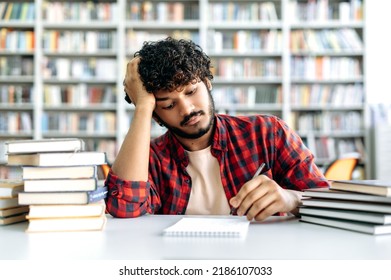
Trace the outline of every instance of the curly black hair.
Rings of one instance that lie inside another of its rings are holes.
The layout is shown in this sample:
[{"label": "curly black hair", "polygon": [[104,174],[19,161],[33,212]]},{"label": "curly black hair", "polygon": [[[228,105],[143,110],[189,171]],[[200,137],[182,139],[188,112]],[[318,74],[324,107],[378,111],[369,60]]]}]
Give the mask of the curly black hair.
[{"label": "curly black hair", "polygon": [[195,83],[201,81],[212,80],[213,76],[211,70],[211,60],[203,51],[201,47],[190,40],[179,39],[179,40],[169,37],[165,39],[151,42],[144,42],[143,46],[140,51],[134,54],[135,57],[139,56],[140,60],[138,70],[143,84],[148,92],[155,93],[161,90],[165,90],[172,91],[190,83]]}]

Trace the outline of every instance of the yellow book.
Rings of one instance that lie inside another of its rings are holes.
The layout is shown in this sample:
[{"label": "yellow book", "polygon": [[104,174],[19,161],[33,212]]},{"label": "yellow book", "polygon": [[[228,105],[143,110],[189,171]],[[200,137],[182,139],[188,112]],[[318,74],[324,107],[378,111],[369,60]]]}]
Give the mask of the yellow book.
[{"label": "yellow book", "polygon": [[13,7],[13,3],[11,2],[9,3],[8,3],[5,13],[4,18],[2,19],[6,20],[10,20],[11,15]]},{"label": "yellow book", "polygon": [[51,218],[33,219],[29,219],[28,229],[25,231],[30,232],[52,232],[75,231],[99,231],[103,230],[106,224],[107,219],[105,215],[102,215],[98,217],[91,217],[69,218]]}]

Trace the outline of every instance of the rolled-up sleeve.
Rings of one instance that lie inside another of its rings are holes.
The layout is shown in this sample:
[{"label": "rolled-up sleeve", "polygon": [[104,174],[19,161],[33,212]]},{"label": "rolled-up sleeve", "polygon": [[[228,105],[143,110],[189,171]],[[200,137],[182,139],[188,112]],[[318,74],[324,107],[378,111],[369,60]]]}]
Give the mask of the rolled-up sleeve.
[{"label": "rolled-up sleeve", "polygon": [[[151,185],[149,182],[135,181],[130,181],[124,180],[115,175],[111,169],[104,184],[108,187],[108,194],[106,198],[106,209],[108,213],[115,217],[122,218],[129,218],[138,217],[147,213],[153,213],[154,207],[151,202],[152,200],[151,196],[155,196],[153,191],[151,193]],[[156,195],[155,200],[159,198]]]}]

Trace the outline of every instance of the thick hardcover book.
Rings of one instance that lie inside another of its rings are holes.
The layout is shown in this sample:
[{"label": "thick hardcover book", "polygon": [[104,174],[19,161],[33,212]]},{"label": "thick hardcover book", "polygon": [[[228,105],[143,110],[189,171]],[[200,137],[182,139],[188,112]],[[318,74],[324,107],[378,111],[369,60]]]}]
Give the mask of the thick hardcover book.
[{"label": "thick hardcover book", "polygon": [[84,151],[85,147],[85,143],[82,139],[74,138],[55,138],[57,139],[28,140],[21,140],[9,141],[5,143],[6,149],[6,154],[19,153],[29,153],[52,152],[67,152]]},{"label": "thick hardcover book", "polygon": [[10,179],[0,179],[0,198],[15,197],[19,192],[23,191],[24,183],[22,180]]},{"label": "thick hardcover book", "polygon": [[90,217],[68,218],[53,218],[33,219],[29,219],[28,225],[27,232],[49,232],[72,231],[100,231],[104,229],[107,219],[105,215],[95,217]]},{"label": "thick hardcover book", "polygon": [[391,224],[391,214],[386,214],[373,212],[349,210],[337,209],[321,208],[309,207],[301,207],[298,212],[302,215],[307,215],[324,217],[341,219],[358,221],[379,224]]},{"label": "thick hardcover book", "polygon": [[314,189],[306,189],[303,194],[303,198],[323,198],[343,200],[365,201],[370,202],[387,203],[391,203],[391,197],[387,197],[367,194],[351,192],[346,191],[334,190],[327,188],[316,188]]},{"label": "thick hardcover book", "polygon": [[387,234],[391,233],[391,225],[380,225],[376,224],[368,223],[353,221],[338,219],[326,218],[318,217],[303,215],[300,220],[305,222],[338,228],[354,231],[370,234],[376,235],[381,234]]},{"label": "thick hardcover book", "polygon": [[104,201],[100,199],[100,201],[93,203],[81,205],[30,205],[29,208],[28,219],[43,218],[60,218],[83,217],[91,217],[100,216],[104,214],[106,209]]},{"label": "thick hardcover book", "polygon": [[162,233],[166,236],[179,237],[229,237],[242,238],[246,236],[249,226],[249,222],[246,218],[242,217],[224,217],[220,218],[212,217],[204,218],[192,217],[187,218],[183,218],[173,225],[165,229]]},{"label": "thick hardcover book", "polygon": [[86,204],[96,202],[103,199],[107,196],[107,187],[100,187],[93,191],[69,192],[21,192],[18,197],[20,205],[49,204]]},{"label": "thick hardcover book", "polygon": [[301,201],[303,206],[308,206],[326,208],[342,209],[351,210],[365,211],[383,213],[391,214],[391,204],[387,203],[374,203],[368,202],[352,201],[344,200],[322,199],[305,199]]},{"label": "thick hardcover book", "polygon": [[104,152],[68,152],[64,153],[48,153],[26,154],[12,154],[8,155],[8,165],[16,165],[39,166],[66,166],[89,165],[101,165],[106,163],[106,158]]},{"label": "thick hardcover book", "polygon": [[46,179],[38,180],[40,179],[28,180],[24,180],[24,192],[51,192],[74,191],[91,191],[96,189],[98,184],[97,178],[83,178],[79,179]]},{"label": "thick hardcover book", "polygon": [[382,180],[335,180],[330,182],[330,189],[347,191],[363,193],[377,195],[382,196],[391,197],[391,182]]},{"label": "thick hardcover book", "polygon": [[87,178],[92,178],[97,176],[97,165],[86,165],[84,166],[57,166],[51,167],[29,166],[22,166],[22,177],[24,180],[35,179],[64,179]]}]

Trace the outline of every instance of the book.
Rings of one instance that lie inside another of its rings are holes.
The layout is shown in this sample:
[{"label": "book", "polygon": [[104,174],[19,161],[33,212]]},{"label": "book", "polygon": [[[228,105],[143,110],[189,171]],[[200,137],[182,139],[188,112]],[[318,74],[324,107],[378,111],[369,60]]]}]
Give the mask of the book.
[{"label": "book", "polygon": [[7,164],[12,166],[13,165],[45,166],[64,166],[87,165],[100,165],[105,164],[106,161],[104,152],[66,152],[62,153],[47,153],[25,154],[9,154]]},{"label": "book", "polygon": [[106,224],[107,219],[105,215],[102,215],[97,217],[91,217],[69,218],[55,218],[33,219],[28,219],[28,226],[26,232],[49,232],[72,231],[99,231],[103,230]]},{"label": "book", "polygon": [[53,138],[54,139],[31,140],[33,139],[23,140],[18,140],[5,142],[6,150],[6,154],[17,153],[29,153],[52,152],[61,152],[70,151],[68,152],[84,151],[85,147],[85,143],[82,139],[74,138]]},{"label": "book", "polygon": [[391,182],[383,180],[335,180],[330,182],[330,189],[337,190],[341,190],[355,192],[370,194],[391,197]]},{"label": "book", "polygon": [[66,192],[20,192],[18,196],[18,201],[20,205],[49,204],[87,204],[99,201],[107,196],[107,187],[99,187],[93,191]]},{"label": "book", "polygon": [[1,209],[0,212],[0,217],[6,217],[15,215],[29,212],[29,207],[27,206],[18,206],[16,207],[4,209]]},{"label": "book", "polygon": [[368,223],[353,221],[338,219],[325,218],[309,216],[302,216],[300,220],[304,222],[339,228],[354,231],[370,234],[376,235],[381,234],[386,234],[391,233],[391,225],[380,225],[376,224]]},{"label": "book", "polygon": [[19,205],[18,202],[18,197],[13,197],[11,198],[0,198],[0,210],[5,209],[11,208],[15,207]]},{"label": "book", "polygon": [[104,214],[106,209],[104,201],[100,199],[100,201],[93,203],[81,205],[30,205],[29,208],[28,219],[43,218],[59,218],[59,217],[63,218],[68,217],[66,218],[77,217],[89,217],[100,216]]},{"label": "book", "polygon": [[13,197],[17,195],[20,191],[23,191],[24,183],[22,180],[12,179],[0,179],[0,197]]},{"label": "book", "polygon": [[97,178],[83,178],[79,179],[42,179],[24,180],[24,192],[50,192],[73,191],[91,191],[96,189],[98,183]]},{"label": "book", "polygon": [[22,213],[24,214],[20,214],[12,216],[4,217],[0,217],[0,225],[6,225],[21,222],[28,220],[26,218],[26,213]]},{"label": "book", "polygon": [[341,200],[325,199],[306,199],[302,200],[302,206],[308,206],[326,208],[343,209],[350,210],[367,211],[372,212],[387,213],[391,213],[391,204],[383,203],[376,203],[356,201]]},{"label": "book", "polygon": [[163,230],[163,235],[173,237],[242,237],[242,238],[246,236],[250,222],[244,217],[225,217],[217,218],[211,217],[205,218],[191,217],[187,218],[187,217],[181,219],[173,225]]},{"label": "book", "polygon": [[391,224],[391,214],[387,214],[361,211],[337,209],[315,208],[309,207],[301,207],[298,212],[302,215],[320,216],[323,217],[342,219],[358,221],[379,224]]},{"label": "book", "polygon": [[391,197],[378,196],[352,192],[344,191],[334,190],[327,188],[315,188],[311,189],[305,189],[303,195],[303,199],[308,198],[323,198],[343,200],[365,201],[368,202],[391,203]]},{"label": "book", "polygon": [[92,178],[97,176],[97,165],[86,165],[84,166],[54,166],[50,167],[34,166],[22,166],[22,179],[26,180],[35,179],[63,179],[86,178]]}]

